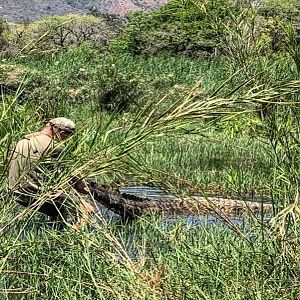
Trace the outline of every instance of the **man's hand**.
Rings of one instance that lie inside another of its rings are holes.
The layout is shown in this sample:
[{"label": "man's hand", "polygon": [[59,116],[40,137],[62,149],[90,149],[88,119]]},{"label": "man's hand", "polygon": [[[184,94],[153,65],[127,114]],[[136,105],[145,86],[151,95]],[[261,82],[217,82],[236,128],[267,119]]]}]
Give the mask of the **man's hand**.
[{"label": "man's hand", "polygon": [[91,204],[86,201],[81,199],[80,208],[84,213],[86,213],[90,215],[91,214],[95,211],[95,209]]},{"label": "man's hand", "polygon": [[89,192],[88,184],[87,183],[84,179],[80,179],[77,177],[73,177],[70,182],[70,183],[74,188],[75,189],[79,192],[83,194],[88,194]]},{"label": "man's hand", "polygon": [[95,209],[92,205],[85,201],[81,199],[80,204],[80,209],[84,216],[82,217],[73,225],[72,226],[73,229],[79,230],[86,226],[87,223],[91,220],[92,220],[92,213],[94,213]]}]

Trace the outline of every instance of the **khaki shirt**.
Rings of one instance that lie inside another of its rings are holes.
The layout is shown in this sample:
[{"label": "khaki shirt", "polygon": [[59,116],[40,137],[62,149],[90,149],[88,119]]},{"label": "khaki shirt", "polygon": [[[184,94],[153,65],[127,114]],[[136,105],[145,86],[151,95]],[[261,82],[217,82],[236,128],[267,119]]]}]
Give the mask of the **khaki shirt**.
[{"label": "khaki shirt", "polygon": [[54,142],[52,138],[45,134],[38,132],[27,135],[17,143],[11,158],[9,166],[9,190],[15,190],[21,188],[31,187],[37,190],[41,184],[39,178],[41,178],[43,174],[43,170],[39,168],[39,163],[43,157],[53,150],[54,146]]}]

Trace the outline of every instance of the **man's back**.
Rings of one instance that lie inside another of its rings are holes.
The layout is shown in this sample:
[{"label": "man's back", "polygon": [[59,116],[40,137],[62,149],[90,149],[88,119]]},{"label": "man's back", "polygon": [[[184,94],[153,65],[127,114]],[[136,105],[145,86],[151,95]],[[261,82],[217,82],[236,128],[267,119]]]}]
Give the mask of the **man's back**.
[{"label": "man's back", "polygon": [[9,189],[16,189],[29,186],[37,190],[39,186],[36,176],[36,167],[39,160],[46,154],[53,149],[54,146],[52,137],[42,133],[38,132],[27,135],[17,143],[12,156],[9,167]]}]

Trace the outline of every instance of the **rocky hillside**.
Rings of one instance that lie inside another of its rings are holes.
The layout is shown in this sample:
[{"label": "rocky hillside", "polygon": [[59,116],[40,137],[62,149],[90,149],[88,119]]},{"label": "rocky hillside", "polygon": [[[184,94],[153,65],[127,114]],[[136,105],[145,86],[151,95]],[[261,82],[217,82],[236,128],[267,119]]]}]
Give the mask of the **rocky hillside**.
[{"label": "rocky hillside", "polygon": [[0,0],[0,17],[8,21],[15,22],[20,22],[28,20],[36,20],[49,15],[63,15],[71,13],[84,14],[95,12],[111,13],[123,16],[132,11],[143,9],[155,9],[165,4],[169,0],[33,0]]}]

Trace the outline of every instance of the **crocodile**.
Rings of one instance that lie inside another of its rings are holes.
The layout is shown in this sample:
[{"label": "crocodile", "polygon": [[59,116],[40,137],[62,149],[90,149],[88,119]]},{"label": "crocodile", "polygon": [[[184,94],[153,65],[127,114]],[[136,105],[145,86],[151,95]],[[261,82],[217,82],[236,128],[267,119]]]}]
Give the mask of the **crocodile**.
[{"label": "crocodile", "polygon": [[238,216],[243,214],[246,212],[251,212],[256,214],[260,212],[267,213],[271,213],[272,209],[272,205],[269,203],[262,203],[258,202],[237,200],[217,197],[192,197],[181,199],[156,200],[152,199],[139,197],[128,193],[122,193],[118,190],[107,187],[103,185],[99,185],[94,182],[89,182],[89,188],[90,192],[94,199],[101,204],[115,213],[119,215],[124,219],[131,220],[146,213],[171,214],[209,215],[230,216]]}]

